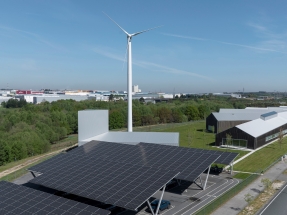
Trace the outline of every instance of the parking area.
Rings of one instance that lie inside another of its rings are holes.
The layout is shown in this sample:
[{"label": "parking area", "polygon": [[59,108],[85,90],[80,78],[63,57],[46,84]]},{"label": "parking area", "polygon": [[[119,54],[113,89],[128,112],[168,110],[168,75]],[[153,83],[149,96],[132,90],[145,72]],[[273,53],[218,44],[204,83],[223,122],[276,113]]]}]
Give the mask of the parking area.
[{"label": "parking area", "polygon": [[[163,199],[170,201],[171,207],[161,212],[161,214],[170,215],[189,215],[194,213],[201,208],[222,194],[236,185],[240,182],[240,180],[231,178],[229,174],[223,173],[219,175],[210,175],[208,179],[206,190],[202,190],[195,184],[190,184],[190,182],[185,182],[172,188],[167,190],[164,194]],[[122,215],[150,215],[151,213],[147,211],[147,204],[145,204],[141,207],[139,212],[126,211],[119,213]],[[161,191],[158,191],[154,196],[157,200],[161,195]],[[202,174],[202,180],[204,181],[206,177],[206,174]]]},{"label": "parking area", "polygon": [[[196,184],[185,181],[183,181],[179,184],[175,183],[167,187],[167,189],[164,194],[163,199],[170,201],[171,207],[161,212],[161,214],[170,215],[188,215],[192,214],[222,194],[236,185],[240,182],[240,180],[231,178],[230,174],[224,173],[219,174],[221,175],[209,175],[206,190],[203,190],[196,185]],[[148,215],[152,214],[147,210],[147,204],[145,203],[139,208],[139,212],[129,211],[125,211],[119,212],[118,210],[112,211],[112,214],[131,215]],[[24,184],[31,180],[34,177],[29,173],[14,181],[14,183],[19,184]],[[154,199],[159,199],[161,195],[162,191],[158,191],[153,197],[150,201]],[[202,174],[201,178],[204,183],[206,178],[206,174]]]}]

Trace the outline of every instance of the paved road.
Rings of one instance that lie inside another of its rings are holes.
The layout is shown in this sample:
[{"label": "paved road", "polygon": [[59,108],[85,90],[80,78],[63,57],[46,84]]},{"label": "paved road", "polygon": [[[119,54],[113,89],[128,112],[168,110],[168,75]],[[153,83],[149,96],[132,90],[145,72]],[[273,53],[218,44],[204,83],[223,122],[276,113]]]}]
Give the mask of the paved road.
[{"label": "paved road", "polygon": [[[287,176],[280,173],[287,169],[287,163],[284,161],[280,161],[272,167],[265,173],[244,189],[238,194],[231,199],[221,207],[213,213],[211,214],[214,215],[235,215],[237,214],[247,206],[247,202],[244,200],[244,196],[249,193],[251,195],[255,197],[259,195],[264,189],[264,187],[261,182],[262,177],[263,178],[267,178],[272,181],[276,180],[276,179],[284,181],[287,181]],[[272,214],[276,214],[277,215],[276,213],[272,213]]]},{"label": "paved road", "polygon": [[259,215],[269,215],[273,214],[280,215],[286,215],[287,211],[287,185],[284,186],[286,187],[282,189],[275,197],[264,209]]}]

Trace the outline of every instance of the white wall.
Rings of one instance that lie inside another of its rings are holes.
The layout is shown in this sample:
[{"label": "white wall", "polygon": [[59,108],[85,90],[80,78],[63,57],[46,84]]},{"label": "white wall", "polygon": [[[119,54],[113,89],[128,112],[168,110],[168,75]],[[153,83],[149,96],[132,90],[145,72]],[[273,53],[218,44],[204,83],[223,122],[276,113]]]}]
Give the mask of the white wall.
[{"label": "white wall", "polygon": [[105,133],[109,131],[109,119],[108,110],[84,110],[82,111],[78,111],[78,142],[79,146],[84,144],[83,140],[99,135]]}]

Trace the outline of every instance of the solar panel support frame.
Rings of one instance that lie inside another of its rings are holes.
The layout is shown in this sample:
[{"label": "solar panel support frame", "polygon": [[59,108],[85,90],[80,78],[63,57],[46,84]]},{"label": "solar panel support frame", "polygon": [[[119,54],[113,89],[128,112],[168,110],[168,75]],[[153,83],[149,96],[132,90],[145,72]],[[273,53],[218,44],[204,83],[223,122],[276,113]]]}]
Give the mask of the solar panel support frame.
[{"label": "solar panel support frame", "polygon": [[147,203],[150,210],[152,214],[153,215],[155,215],[153,210],[152,209],[151,205],[148,199],[147,202]]},{"label": "solar panel support frame", "polygon": [[157,206],[156,214],[154,215],[158,215],[158,213],[162,200],[163,196],[165,191],[166,185],[164,185],[160,199]]},{"label": "solar panel support frame", "polygon": [[[159,191],[158,190],[154,193],[152,193],[154,194],[150,196],[147,200],[143,202],[140,206],[145,202],[149,202],[148,201],[151,196],[154,196],[155,193]],[[177,173],[174,177],[175,179],[180,173],[181,172]],[[164,187],[165,188],[167,184],[167,182],[164,186],[159,189],[159,190]],[[174,178],[172,178],[168,181],[170,181]],[[136,212],[137,210],[139,208],[136,208]],[[164,194],[164,189],[163,192]]]},{"label": "solar panel support frame", "polygon": [[34,172],[32,171],[30,171],[30,172],[35,179],[36,177],[36,176]]},{"label": "solar panel support frame", "polygon": [[[199,188],[203,189],[202,180],[201,181],[201,176],[199,176],[192,182],[195,183]],[[196,181],[198,179],[200,180],[200,184],[202,185],[199,185]]]},{"label": "solar panel support frame", "polygon": [[209,176],[211,165],[210,165],[208,169],[208,171],[207,175],[203,189],[204,191],[206,189],[207,181]]}]

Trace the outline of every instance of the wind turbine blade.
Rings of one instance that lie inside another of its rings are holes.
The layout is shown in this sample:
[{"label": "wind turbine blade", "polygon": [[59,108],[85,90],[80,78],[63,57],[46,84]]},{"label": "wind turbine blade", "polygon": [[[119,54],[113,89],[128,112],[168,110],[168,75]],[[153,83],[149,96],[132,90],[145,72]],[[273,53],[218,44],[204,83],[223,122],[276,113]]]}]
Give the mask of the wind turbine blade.
[{"label": "wind turbine blade", "polygon": [[152,28],[142,31],[131,34],[131,36],[136,36],[137,35],[151,30],[162,27],[163,26],[159,26]]},{"label": "wind turbine blade", "polygon": [[106,16],[118,26],[126,35],[130,36],[130,34],[126,31],[118,24],[109,16],[104,12],[103,12]]}]

